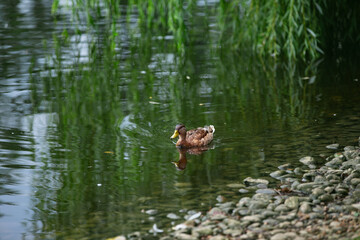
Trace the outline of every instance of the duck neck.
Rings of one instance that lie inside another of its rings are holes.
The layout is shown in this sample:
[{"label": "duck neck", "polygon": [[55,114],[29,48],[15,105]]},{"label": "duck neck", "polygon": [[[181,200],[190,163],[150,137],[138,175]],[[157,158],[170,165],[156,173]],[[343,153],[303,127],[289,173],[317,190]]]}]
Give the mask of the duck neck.
[{"label": "duck neck", "polygon": [[179,134],[179,139],[177,145],[184,145],[186,142],[186,132],[183,132]]}]

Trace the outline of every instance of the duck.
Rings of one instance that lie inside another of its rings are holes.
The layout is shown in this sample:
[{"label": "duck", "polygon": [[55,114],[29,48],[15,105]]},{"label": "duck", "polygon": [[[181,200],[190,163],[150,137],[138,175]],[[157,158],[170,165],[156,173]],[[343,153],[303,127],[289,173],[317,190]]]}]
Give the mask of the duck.
[{"label": "duck", "polygon": [[173,139],[179,136],[179,138],[177,142],[176,141],[176,146],[181,148],[181,147],[185,148],[200,147],[205,146],[211,143],[213,139],[215,130],[215,127],[212,125],[201,127],[187,131],[184,124],[177,124],[175,128],[173,135],[169,138]]}]

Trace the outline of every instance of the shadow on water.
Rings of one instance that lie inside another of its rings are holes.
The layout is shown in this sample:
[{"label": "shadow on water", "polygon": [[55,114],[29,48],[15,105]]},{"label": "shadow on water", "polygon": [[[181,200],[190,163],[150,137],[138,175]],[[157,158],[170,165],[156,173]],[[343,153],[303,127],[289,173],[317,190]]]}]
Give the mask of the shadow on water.
[{"label": "shadow on water", "polygon": [[212,149],[215,147],[213,146],[205,146],[203,147],[194,147],[189,149],[181,148],[177,148],[177,149],[179,153],[179,157],[178,161],[173,161],[172,163],[175,165],[176,169],[181,171],[185,170],[185,169],[187,165],[187,153],[194,155],[198,155],[202,154],[210,149]]}]

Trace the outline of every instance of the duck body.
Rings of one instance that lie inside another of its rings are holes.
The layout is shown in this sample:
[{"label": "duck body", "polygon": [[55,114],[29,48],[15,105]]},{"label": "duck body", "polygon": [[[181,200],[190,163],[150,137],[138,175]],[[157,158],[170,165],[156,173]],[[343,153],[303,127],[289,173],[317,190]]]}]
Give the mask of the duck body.
[{"label": "duck body", "polygon": [[205,146],[211,143],[212,140],[214,135],[215,129],[213,125],[203,127],[199,127],[199,128],[186,131],[185,125],[181,124],[177,124],[179,125],[176,125],[174,133],[171,137],[172,139],[178,137],[179,135],[179,138],[176,144],[177,147],[182,147],[186,148],[197,147]]}]

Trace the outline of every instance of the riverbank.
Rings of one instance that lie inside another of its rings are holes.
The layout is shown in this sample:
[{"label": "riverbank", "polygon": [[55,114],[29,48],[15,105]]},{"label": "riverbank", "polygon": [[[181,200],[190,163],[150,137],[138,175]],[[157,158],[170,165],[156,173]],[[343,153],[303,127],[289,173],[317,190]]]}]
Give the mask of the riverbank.
[{"label": "riverbank", "polygon": [[[163,231],[155,228],[151,231],[157,231],[158,237],[163,240],[174,239],[209,239],[213,240],[230,239],[269,239],[273,240],[296,239],[350,239],[359,238],[360,234],[360,148],[356,146],[347,146],[341,151],[337,152],[331,156],[325,157],[320,161],[316,158],[309,156],[300,159],[302,166],[294,168],[288,164],[279,166],[277,171],[273,172],[269,175],[279,183],[274,187],[270,188],[268,179],[260,179],[246,178],[242,184],[232,184],[232,188],[244,193],[248,191],[256,191],[252,196],[243,197],[237,202],[220,202],[206,213],[197,213],[187,216],[186,221],[176,225],[171,229]],[[133,234],[126,237],[120,236],[114,239],[142,239],[141,234]],[[336,149],[339,145],[329,145],[328,148]]]}]

